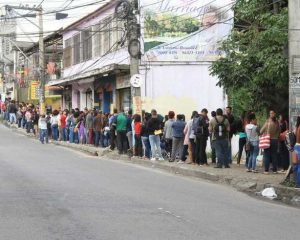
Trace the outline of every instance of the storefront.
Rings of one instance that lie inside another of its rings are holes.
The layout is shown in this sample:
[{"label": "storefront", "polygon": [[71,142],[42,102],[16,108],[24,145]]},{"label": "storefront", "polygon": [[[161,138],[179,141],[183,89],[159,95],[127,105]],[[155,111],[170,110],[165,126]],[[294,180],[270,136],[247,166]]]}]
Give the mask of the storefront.
[{"label": "storefront", "polygon": [[116,106],[119,111],[122,110],[128,111],[131,107],[132,105],[131,94],[130,75],[118,75],[116,79],[116,97],[117,101],[116,102]]},{"label": "storefront", "polygon": [[96,78],[95,83],[95,100],[94,104],[95,108],[104,112],[104,113],[108,113],[112,112],[112,109],[115,108],[115,85],[116,79],[114,75],[110,75],[112,76],[103,76]]}]

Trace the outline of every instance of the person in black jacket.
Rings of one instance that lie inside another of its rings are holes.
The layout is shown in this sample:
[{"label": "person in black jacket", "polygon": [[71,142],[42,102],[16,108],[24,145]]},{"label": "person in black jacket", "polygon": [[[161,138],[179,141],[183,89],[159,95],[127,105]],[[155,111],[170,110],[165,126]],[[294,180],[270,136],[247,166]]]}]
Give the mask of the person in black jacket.
[{"label": "person in black jacket", "polygon": [[151,114],[149,113],[145,113],[145,115],[143,123],[141,129],[141,133],[142,141],[144,149],[144,154],[145,158],[150,159],[151,151],[151,147],[149,139],[148,121],[150,120],[151,116]]},{"label": "person in black jacket", "polygon": [[149,139],[151,147],[152,156],[151,161],[155,161],[156,159],[156,153],[157,151],[157,156],[159,161],[163,161],[164,160],[161,153],[160,140],[160,134],[162,133],[161,122],[158,118],[157,112],[156,110],[152,110],[151,112],[151,116],[152,116],[148,123]]}]

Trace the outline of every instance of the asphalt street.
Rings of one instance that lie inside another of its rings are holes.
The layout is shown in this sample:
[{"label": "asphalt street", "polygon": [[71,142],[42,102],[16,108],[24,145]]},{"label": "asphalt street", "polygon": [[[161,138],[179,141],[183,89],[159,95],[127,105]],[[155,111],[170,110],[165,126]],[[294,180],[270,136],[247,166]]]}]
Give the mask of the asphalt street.
[{"label": "asphalt street", "polygon": [[191,239],[215,240],[219,239],[230,240],[236,240],[297,239],[299,232],[300,210],[251,198],[228,187],[209,183],[203,181],[180,177],[146,168],[111,160],[103,160],[49,144],[43,145],[32,139],[14,133],[0,125],[0,240],[7,240],[109,240],[125,240],[129,239],[146,240],[176,240]]}]

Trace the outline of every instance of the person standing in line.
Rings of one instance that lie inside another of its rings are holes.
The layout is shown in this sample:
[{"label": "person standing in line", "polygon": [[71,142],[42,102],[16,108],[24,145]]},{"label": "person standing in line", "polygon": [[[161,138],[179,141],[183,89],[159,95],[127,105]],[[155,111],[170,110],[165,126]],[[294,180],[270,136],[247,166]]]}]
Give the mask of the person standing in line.
[{"label": "person standing in line", "polygon": [[[216,157],[216,153],[215,148],[213,143],[214,143],[212,140],[212,133],[210,133],[209,136],[210,139],[211,153],[212,164],[215,165],[216,163],[216,159],[217,161]],[[216,117],[216,112],[214,111],[211,112],[211,117],[214,118]]]},{"label": "person standing in line", "polygon": [[118,114],[118,113],[117,109],[114,109],[113,114],[114,115],[111,115],[109,119],[110,135],[110,150],[113,151],[115,149],[116,145],[116,122]]},{"label": "person standing in line", "polygon": [[151,147],[149,139],[148,121],[150,120],[151,116],[151,114],[149,113],[145,113],[144,119],[143,123],[141,127],[141,134],[142,140],[144,151],[145,160],[146,159],[150,159],[151,155]]},{"label": "person standing in line", "polygon": [[282,167],[282,172],[285,173],[288,169],[290,164],[289,159],[289,152],[286,146],[285,141],[285,137],[289,127],[288,124],[287,120],[284,118],[282,114],[278,116],[280,117],[279,118],[278,121],[280,129],[279,144],[279,158],[278,165],[281,169]]},{"label": "person standing in line", "polygon": [[45,114],[42,114],[39,119],[38,125],[39,129],[39,139],[42,144],[44,144],[45,141],[47,145],[48,143],[48,137],[47,120]]},{"label": "person standing in line", "polygon": [[230,168],[228,160],[228,141],[230,130],[230,125],[228,119],[224,116],[223,115],[223,110],[219,108],[216,112],[216,117],[211,119],[209,125],[209,131],[212,135],[212,139],[214,146],[216,150],[216,156],[218,160],[218,162],[215,168],[222,168],[223,166],[226,168]]},{"label": "person standing in line", "polygon": [[126,154],[128,149],[127,139],[126,132],[126,126],[127,120],[124,112],[123,110],[117,115],[116,122],[117,140],[117,146],[119,154]]},{"label": "person standing in line", "polygon": [[59,132],[60,137],[59,135],[60,142],[61,141],[65,141],[67,140],[66,133],[66,114],[65,110],[63,113],[61,110],[59,117],[58,116],[59,122],[58,120]]},{"label": "person standing in line", "polygon": [[162,133],[162,128],[161,126],[162,122],[158,119],[158,115],[156,110],[154,108],[151,112],[151,118],[148,122],[149,139],[151,147],[152,157],[151,156],[151,161],[155,161],[157,156],[159,161],[163,161],[164,160],[162,156],[160,143],[160,136]]},{"label": "person standing in line", "polygon": [[166,151],[171,154],[172,152],[172,143],[173,139],[172,134],[173,130],[172,129],[172,125],[175,121],[175,112],[173,111],[169,111],[168,116],[168,120],[165,122],[164,127],[164,132],[163,137],[165,141],[166,145]]},{"label": "person standing in line", "polygon": [[18,109],[17,108],[14,100],[13,99],[9,105],[8,110],[9,116],[9,120],[11,124],[15,124],[17,123],[16,114]]},{"label": "person standing in line", "polygon": [[99,142],[101,142],[101,137],[103,126],[103,121],[102,112],[98,112],[100,111],[96,112],[96,116],[95,116],[93,125],[94,127],[95,137],[95,141],[94,145],[97,147],[99,147]]},{"label": "person standing in line", "polygon": [[232,138],[233,136],[236,132],[235,121],[234,117],[232,113],[232,107],[228,106],[227,108],[226,106],[226,115],[225,115],[229,123],[230,127],[230,129],[228,141],[228,155],[227,153],[228,159],[228,163],[231,164],[232,162]]},{"label": "person standing in line", "polygon": [[[178,114],[175,122],[173,122],[171,127],[172,129],[172,150],[170,162],[174,162],[176,159],[176,158],[178,154],[181,159],[183,149],[184,139],[184,132],[185,124],[182,114]],[[183,163],[182,159],[179,163]]]},{"label": "person standing in line", "polygon": [[248,124],[248,120],[246,114],[248,113],[245,111],[244,110],[240,116],[240,119],[238,120],[236,125],[237,129],[237,131],[239,134],[239,148],[237,162],[238,166],[240,166],[242,155],[245,148],[246,156],[246,163],[245,165],[247,168],[248,164],[249,156],[249,152],[246,148],[247,136],[245,130],[246,125]]},{"label": "person standing in line", "polygon": [[58,114],[59,114],[58,110],[54,110],[53,112],[50,120],[51,126],[52,137],[54,141],[57,141],[58,139]]},{"label": "person standing in line", "polygon": [[134,153],[133,148],[134,148],[133,139],[134,138],[132,126],[133,117],[132,114],[132,109],[129,109],[126,117],[126,135],[128,142],[129,152]]},{"label": "person standing in line", "polygon": [[74,143],[74,129],[75,125],[74,114],[75,112],[73,108],[70,113],[68,115],[66,121],[66,125],[68,129],[69,134],[68,138],[70,143]]},{"label": "person standing in line", "polygon": [[248,120],[249,122],[245,127],[245,131],[247,139],[248,143],[249,141],[250,147],[249,156],[247,168],[247,172],[250,172],[257,173],[256,166],[256,160],[259,153],[259,129],[257,125],[257,121],[255,115],[256,114],[251,114],[248,116]]},{"label": "person standing in line", "polygon": [[86,136],[87,137],[86,140],[86,144],[90,144],[89,145],[93,144],[93,118],[94,112],[90,110],[86,113],[85,118],[85,128],[87,133]]},{"label": "person standing in line", "polygon": [[184,130],[185,137],[185,141],[189,142],[188,143],[188,161],[185,163],[189,164],[193,164],[195,163],[194,158],[195,160],[195,137],[193,127],[193,122],[194,118],[197,118],[199,114],[198,113],[197,111],[193,111],[192,114],[191,118],[187,123]]},{"label": "person standing in line", "polygon": [[296,159],[293,166],[293,170],[296,176],[296,188],[300,188],[300,118],[298,115],[297,120],[295,133],[296,137],[296,143],[294,147],[294,151],[296,155]]},{"label": "person standing in line", "polygon": [[278,148],[278,142],[280,131],[279,125],[276,116],[275,112],[272,110],[270,112],[270,116],[263,126],[260,132],[261,135],[265,134],[269,134],[270,136],[270,147],[264,150],[264,157],[263,155],[265,171],[264,174],[268,174],[270,169],[270,163],[272,162],[273,171],[276,175],[278,168],[278,152],[277,154]]},{"label": "person standing in line", "polygon": [[198,118],[197,117],[193,123],[193,127],[194,133],[196,137],[196,144],[195,161],[198,165],[202,166],[204,165],[208,166],[206,151],[207,142],[209,134],[208,125],[209,127],[209,120],[207,116],[208,113],[207,109],[203,109],[200,114]]},{"label": "person standing in line", "polygon": [[141,136],[141,125],[142,127],[141,120],[141,116],[138,114],[136,114],[134,119],[134,123],[135,141],[135,156],[137,156],[141,158],[143,157],[143,148]]}]

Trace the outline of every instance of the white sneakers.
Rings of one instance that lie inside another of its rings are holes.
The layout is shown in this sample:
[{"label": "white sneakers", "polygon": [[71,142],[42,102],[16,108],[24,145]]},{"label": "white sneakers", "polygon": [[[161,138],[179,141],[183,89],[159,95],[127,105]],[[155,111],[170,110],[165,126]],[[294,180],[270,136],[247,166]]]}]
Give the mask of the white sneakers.
[{"label": "white sneakers", "polygon": [[[163,159],[162,157],[157,160],[159,161],[164,161],[164,157]],[[156,161],[156,158],[151,158],[151,161]]]}]

